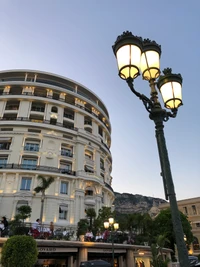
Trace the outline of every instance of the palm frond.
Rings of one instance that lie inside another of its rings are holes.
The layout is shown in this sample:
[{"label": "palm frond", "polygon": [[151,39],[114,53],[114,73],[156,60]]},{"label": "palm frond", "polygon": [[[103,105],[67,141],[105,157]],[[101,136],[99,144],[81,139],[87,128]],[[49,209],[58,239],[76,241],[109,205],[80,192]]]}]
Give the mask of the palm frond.
[{"label": "palm frond", "polygon": [[40,187],[42,187],[44,191],[48,188],[51,184],[52,183],[54,182],[54,178],[50,176],[51,177],[47,177],[47,178],[41,175],[40,174],[37,178],[40,182]]},{"label": "palm frond", "polygon": [[43,187],[39,186],[38,186],[34,188],[34,190],[37,194],[38,193],[43,191]]}]

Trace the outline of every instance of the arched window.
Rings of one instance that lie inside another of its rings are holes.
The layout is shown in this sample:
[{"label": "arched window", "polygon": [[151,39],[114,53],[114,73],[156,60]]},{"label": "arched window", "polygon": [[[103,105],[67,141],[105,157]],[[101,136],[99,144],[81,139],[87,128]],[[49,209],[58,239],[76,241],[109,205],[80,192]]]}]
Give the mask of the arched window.
[{"label": "arched window", "polygon": [[51,112],[58,113],[58,108],[55,106],[54,105],[51,109]]},{"label": "arched window", "polygon": [[93,196],[94,195],[93,188],[89,187],[88,186],[85,190],[85,196]]}]

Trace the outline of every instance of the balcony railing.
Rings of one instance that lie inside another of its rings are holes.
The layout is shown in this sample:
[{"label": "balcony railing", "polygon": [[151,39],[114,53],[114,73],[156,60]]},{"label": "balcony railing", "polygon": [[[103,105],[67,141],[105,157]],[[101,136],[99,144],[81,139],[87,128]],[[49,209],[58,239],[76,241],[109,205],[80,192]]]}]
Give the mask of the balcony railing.
[{"label": "balcony railing", "polygon": [[32,106],[31,109],[31,111],[42,112],[46,111],[45,110],[45,108],[43,107],[36,106]]},{"label": "balcony railing", "polygon": [[12,163],[14,164],[0,164],[0,169],[15,169],[32,170],[43,171],[48,172],[59,173],[71,175],[76,176],[76,172],[71,170],[67,170],[62,168],[58,168],[46,166],[29,165],[27,164],[16,164]]},{"label": "balcony railing", "polygon": [[114,192],[112,188],[108,183],[104,182],[105,186],[113,192]]},{"label": "balcony railing", "polygon": [[[36,121],[38,120],[32,118],[32,119],[25,117],[16,117],[18,118],[12,117],[2,117],[4,118],[0,118],[0,121],[5,121],[9,120],[10,122],[10,120],[23,121],[41,123],[47,124],[51,124],[50,121],[46,120],[40,120]],[[51,125],[55,125],[61,127],[62,127],[73,130],[77,131],[79,129],[70,125],[65,124],[57,122],[54,124]]]},{"label": "balcony railing", "polygon": [[73,153],[70,151],[61,150],[61,155],[64,156],[69,157],[73,157]]},{"label": "balcony railing", "polygon": [[6,106],[5,110],[18,110],[19,108],[19,106]]},{"label": "balcony railing", "polygon": [[[64,101],[64,102],[72,105],[82,109],[96,117],[100,121],[105,125],[108,130],[109,128],[103,120],[89,109],[87,107],[81,106],[77,104],[75,104],[75,101],[71,101],[66,98]],[[37,91],[33,93],[31,92],[22,92],[21,95],[27,95],[41,97],[46,98],[50,98],[55,100],[59,100],[59,101],[62,99],[59,99],[55,96],[54,95],[50,96],[43,93],[37,92]],[[0,92],[0,95],[20,95],[20,93],[18,92]],[[62,101],[63,103],[63,98]],[[68,118],[71,119],[72,119],[72,118]],[[35,111],[37,111],[36,109]],[[73,115],[71,116],[73,117]]]},{"label": "balcony railing", "polygon": [[85,125],[89,125],[92,126],[92,121],[86,120],[84,122]]},{"label": "balcony railing", "polygon": [[25,151],[31,151],[38,152],[39,150],[39,146],[35,146],[25,145],[24,148]]},{"label": "balcony railing", "polygon": [[65,112],[63,116],[65,117],[63,118],[67,118],[73,120],[74,120],[74,115],[66,113]]}]

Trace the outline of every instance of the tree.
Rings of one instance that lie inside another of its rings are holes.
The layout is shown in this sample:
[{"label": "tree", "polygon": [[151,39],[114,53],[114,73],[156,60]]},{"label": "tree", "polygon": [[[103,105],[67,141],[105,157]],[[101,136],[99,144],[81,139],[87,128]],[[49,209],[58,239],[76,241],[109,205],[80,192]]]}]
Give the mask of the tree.
[{"label": "tree", "polygon": [[77,237],[79,237],[81,235],[85,235],[85,233],[86,233],[89,226],[88,221],[87,219],[80,219],[79,223],[78,221],[77,230]]},{"label": "tree", "polygon": [[18,214],[15,215],[14,220],[10,221],[11,236],[12,235],[23,235],[28,233],[29,229],[28,227],[25,227],[24,220],[29,217],[31,216],[32,209],[31,208],[29,205],[23,205],[16,210],[18,210]]},{"label": "tree", "polygon": [[92,230],[93,219],[96,217],[96,212],[94,208],[88,208],[86,211],[86,215],[89,219],[90,223],[89,222],[90,226],[90,230]]},{"label": "tree", "polygon": [[99,210],[98,217],[94,220],[93,224],[94,230],[95,233],[100,230],[103,231],[104,229],[104,223],[106,220],[107,222],[110,217],[114,217],[114,215],[112,211],[111,212],[111,207],[101,207],[103,208]]},{"label": "tree", "polygon": [[2,250],[2,255],[1,262],[3,266],[4,267],[32,267],[36,262],[38,253],[36,241],[31,237],[29,236],[13,236],[8,239],[4,244]]},{"label": "tree", "polygon": [[40,174],[37,178],[40,183],[41,184],[34,189],[34,190],[36,193],[40,193],[40,191],[42,195],[41,198],[41,203],[40,218],[41,223],[42,221],[44,205],[45,193],[45,192],[54,181],[54,178],[52,177],[45,178],[45,177],[41,175]]},{"label": "tree", "polygon": [[[153,234],[154,236],[165,235],[165,236],[169,241],[169,243],[165,245],[170,248],[174,251],[175,251],[175,247],[174,245],[176,244],[174,230],[173,232],[173,227],[171,214],[171,210],[170,209],[166,209],[164,210],[163,210],[158,214],[153,223]],[[186,242],[188,245],[192,243],[193,239],[193,235],[191,230],[192,228],[189,221],[188,222],[187,216],[186,216],[181,212],[180,211],[180,216],[182,224],[184,234],[186,235]],[[174,256],[173,254],[172,257]]]},{"label": "tree", "polygon": [[24,220],[31,216],[32,209],[31,208],[29,205],[24,205],[18,208],[18,213],[15,217],[15,218],[23,221],[24,224]]},{"label": "tree", "polygon": [[170,259],[169,258],[165,258],[165,255],[163,253],[163,249],[168,242],[169,242],[164,235],[160,235],[157,237],[156,244],[155,243],[151,245],[152,259],[150,262],[151,266],[156,267],[167,267],[170,261]]}]

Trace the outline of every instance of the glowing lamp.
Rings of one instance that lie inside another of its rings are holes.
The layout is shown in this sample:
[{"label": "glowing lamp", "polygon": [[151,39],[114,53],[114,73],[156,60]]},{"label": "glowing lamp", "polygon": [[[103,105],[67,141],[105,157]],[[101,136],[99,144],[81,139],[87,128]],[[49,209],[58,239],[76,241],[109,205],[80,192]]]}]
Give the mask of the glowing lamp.
[{"label": "glowing lamp", "polygon": [[119,71],[119,77],[125,80],[129,78],[135,79],[140,73],[140,65],[142,46],[142,38],[132,35],[132,33],[128,31],[117,37],[118,38],[112,48],[114,53],[117,60],[118,67]]},{"label": "glowing lamp", "polygon": [[107,229],[109,228],[109,222],[104,222],[104,228]]},{"label": "glowing lamp", "polygon": [[109,218],[109,223],[111,226],[114,222],[114,218]]},{"label": "glowing lamp", "polygon": [[118,223],[114,223],[114,225],[113,225],[115,230],[118,230],[119,228],[119,224]]},{"label": "glowing lamp", "polygon": [[159,90],[161,94],[166,108],[171,109],[176,109],[180,106],[182,105],[182,76],[179,74],[172,74],[172,70],[168,68],[163,71],[164,75],[160,76],[157,85]]},{"label": "glowing lamp", "polygon": [[150,39],[144,39],[143,42],[143,46],[141,58],[141,70],[143,78],[143,79],[148,80],[150,80],[158,78],[160,74],[160,60],[161,50],[161,46],[159,45],[154,41],[148,40]]}]

